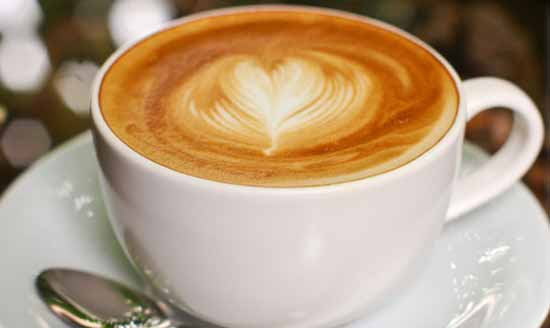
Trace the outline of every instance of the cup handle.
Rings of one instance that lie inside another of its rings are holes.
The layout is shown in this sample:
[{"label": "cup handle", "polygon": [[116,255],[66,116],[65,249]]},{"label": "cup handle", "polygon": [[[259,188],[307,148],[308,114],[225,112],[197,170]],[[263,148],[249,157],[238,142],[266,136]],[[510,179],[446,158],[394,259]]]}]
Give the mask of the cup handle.
[{"label": "cup handle", "polygon": [[507,189],[524,175],[535,160],[541,148],[543,140],[543,126],[542,119],[533,101],[517,86],[505,80],[488,77],[468,79],[462,83],[463,91],[466,96],[467,120],[469,120],[481,111],[494,107],[505,107],[511,109],[514,114],[514,123],[509,136],[505,143],[491,159],[477,170],[466,176],[458,179],[453,190],[450,206],[447,215],[447,222],[451,221],[468,211],[490,200]]}]

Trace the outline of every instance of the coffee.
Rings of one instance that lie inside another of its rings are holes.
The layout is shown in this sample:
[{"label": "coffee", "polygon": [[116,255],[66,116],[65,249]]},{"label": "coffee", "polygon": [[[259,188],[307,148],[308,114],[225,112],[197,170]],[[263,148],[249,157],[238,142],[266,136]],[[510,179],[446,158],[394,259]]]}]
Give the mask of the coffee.
[{"label": "coffee", "polygon": [[400,167],[423,154],[442,138],[453,123],[457,110],[458,96],[452,78],[442,64],[426,50],[403,37],[378,26],[350,18],[303,10],[272,9],[252,12],[241,12],[200,18],[160,32],[136,44],[118,59],[105,76],[100,91],[100,107],[107,124],[118,137],[136,152],[161,165],[192,176],[228,183],[272,187],[298,187],[341,183],[379,174]]}]

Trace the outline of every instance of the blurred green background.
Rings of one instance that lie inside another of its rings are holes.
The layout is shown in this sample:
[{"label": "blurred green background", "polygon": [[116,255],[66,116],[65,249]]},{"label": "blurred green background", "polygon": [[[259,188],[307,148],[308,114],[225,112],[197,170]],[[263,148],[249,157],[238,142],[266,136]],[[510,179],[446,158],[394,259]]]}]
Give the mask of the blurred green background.
[{"label": "blurred green background", "polygon": [[[140,35],[170,19],[213,8],[248,4],[269,3],[264,1],[194,0],[0,0],[0,192],[32,163],[57,145],[90,127],[88,108],[90,84],[100,65],[119,45]],[[424,0],[343,0],[339,1],[319,0],[302,1],[279,1],[279,3],[296,3],[336,8],[377,18],[400,27],[416,35],[440,51],[453,65],[463,78],[490,75],[509,79],[522,87],[537,103],[545,119],[548,132],[550,97],[549,86],[550,6],[543,1],[525,0],[492,1]],[[490,152],[497,150],[506,138],[512,122],[511,114],[506,110],[497,108],[479,115],[468,124],[467,137]],[[525,181],[546,209],[550,213],[550,139],[547,132],[544,148],[536,163],[526,176]]]}]

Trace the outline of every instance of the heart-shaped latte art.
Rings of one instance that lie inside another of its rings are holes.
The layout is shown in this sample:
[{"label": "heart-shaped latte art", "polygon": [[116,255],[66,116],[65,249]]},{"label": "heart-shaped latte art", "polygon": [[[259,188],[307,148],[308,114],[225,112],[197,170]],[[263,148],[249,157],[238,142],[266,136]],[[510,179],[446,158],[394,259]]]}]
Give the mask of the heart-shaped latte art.
[{"label": "heart-shaped latte art", "polygon": [[202,69],[181,85],[173,95],[168,107],[171,117],[187,131],[192,131],[196,136],[255,150],[271,155],[296,148],[313,147],[330,139],[336,140],[354,131],[351,126],[360,127],[369,121],[375,112],[379,96],[371,90],[376,87],[362,67],[354,62],[336,55],[312,51],[304,51],[294,54],[266,59],[258,56],[246,55],[234,55],[221,58]]}]

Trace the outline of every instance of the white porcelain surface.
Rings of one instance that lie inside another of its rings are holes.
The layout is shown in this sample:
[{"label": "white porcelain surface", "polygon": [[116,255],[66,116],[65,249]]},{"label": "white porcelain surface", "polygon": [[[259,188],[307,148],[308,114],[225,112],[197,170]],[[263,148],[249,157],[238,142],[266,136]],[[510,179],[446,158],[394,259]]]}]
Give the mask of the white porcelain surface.
[{"label": "white porcelain surface", "polygon": [[[433,328],[526,328],[537,327],[546,315],[550,301],[550,234],[546,216],[534,198],[524,186],[517,184],[512,189],[458,221],[446,226],[425,269],[414,283],[402,291],[381,309],[350,325],[349,328],[395,328],[410,327]],[[116,241],[106,217],[96,179],[97,167],[90,136],[85,134],[40,161],[9,188],[0,200],[0,260],[2,271],[0,275],[0,328],[46,328],[65,327],[41,303],[34,291],[33,280],[40,271],[48,267],[61,266],[87,270],[103,274],[135,286],[140,285]],[[481,156],[479,152],[467,146],[464,169],[468,171],[479,165]]]},{"label": "white porcelain surface", "polygon": [[[305,188],[264,188],[221,183],[182,174],[147,159],[132,150],[116,136],[104,120],[99,105],[99,91],[106,72],[132,44],[125,45],[109,58],[99,72],[93,86],[91,105],[95,147],[100,166],[103,195],[115,233],[132,262],[146,275],[159,292],[178,306],[207,321],[235,328],[324,328],[344,324],[373,310],[397,288],[413,279],[424,265],[424,259],[438,236],[446,219],[452,219],[496,196],[520,178],[532,164],[542,145],[543,127],[539,112],[526,94],[509,82],[494,78],[480,78],[461,81],[452,67],[434,50],[414,36],[381,22],[353,14],[318,8],[267,6],[252,6],[212,11],[188,16],[168,24],[166,28],[204,17],[236,12],[267,10],[291,10],[316,12],[366,22],[394,32],[425,49],[444,66],[455,83],[459,101],[456,117],[446,134],[430,149],[405,165],[379,175],[350,182]],[[515,124],[505,145],[487,164],[468,179],[455,180],[461,152],[466,120],[479,112],[494,106],[508,107],[514,112]]]}]

